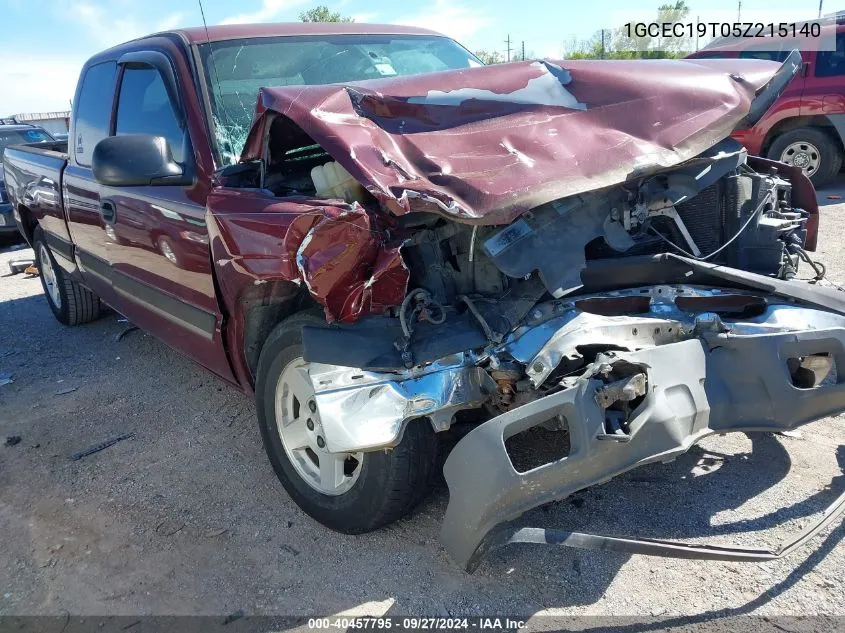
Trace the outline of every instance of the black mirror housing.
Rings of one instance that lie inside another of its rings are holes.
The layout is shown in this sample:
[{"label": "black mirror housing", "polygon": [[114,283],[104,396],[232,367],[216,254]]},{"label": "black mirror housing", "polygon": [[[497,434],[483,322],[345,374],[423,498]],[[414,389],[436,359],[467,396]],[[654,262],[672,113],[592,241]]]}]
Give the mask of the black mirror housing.
[{"label": "black mirror housing", "polygon": [[100,184],[111,186],[176,185],[187,184],[183,167],[174,161],[168,144],[165,138],[146,134],[122,135],[108,137],[98,142],[94,149],[91,163],[94,177]]}]

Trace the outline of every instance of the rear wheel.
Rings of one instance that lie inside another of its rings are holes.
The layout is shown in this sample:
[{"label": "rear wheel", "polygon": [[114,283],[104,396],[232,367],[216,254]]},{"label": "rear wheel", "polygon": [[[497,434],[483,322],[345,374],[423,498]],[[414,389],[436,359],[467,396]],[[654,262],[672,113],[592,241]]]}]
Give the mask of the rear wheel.
[{"label": "rear wheel", "polygon": [[101,307],[99,299],[95,294],[71,278],[57,263],[47,244],[42,228],[38,227],[34,230],[33,241],[36,262],[43,289],[49,306],[57,320],[66,325],[76,325],[93,321],[99,317]]},{"label": "rear wheel", "polygon": [[823,131],[817,128],[807,127],[789,131],[777,137],[771,145],[768,152],[768,157],[802,169],[816,187],[821,187],[828,183],[836,177],[842,165],[842,153],[837,143]]},{"label": "rear wheel", "polygon": [[400,518],[412,510],[425,496],[433,479],[438,461],[438,443],[430,424],[424,420],[410,421],[399,445],[391,449],[371,452],[334,453],[329,452],[306,361],[302,357],[301,329],[303,325],[325,323],[321,317],[301,312],[284,321],[272,331],[261,352],[256,378],[256,400],[259,426],[266,451],[277,476],[288,493],[301,509],[325,526],[342,533],[355,534],[373,530]]}]

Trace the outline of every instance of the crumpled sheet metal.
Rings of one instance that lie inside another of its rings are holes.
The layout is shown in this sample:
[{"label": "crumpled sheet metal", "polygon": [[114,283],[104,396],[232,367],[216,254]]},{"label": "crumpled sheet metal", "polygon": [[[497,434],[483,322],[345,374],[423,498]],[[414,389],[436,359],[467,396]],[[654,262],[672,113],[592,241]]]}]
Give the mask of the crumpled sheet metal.
[{"label": "crumpled sheet metal", "polygon": [[[834,327],[755,335],[720,334],[631,352],[615,352],[616,358],[647,369],[649,391],[645,399],[633,410],[628,441],[621,443],[605,438],[604,413],[594,397],[603,384],[593,376],[582,376],[575,385],[502,414],[476,427],[456,444],[445,463],[444,474],[450,490],[449,501],[440,537],[452,559],[471,571],[490,545],[485,541],[495,526],[541,504],[554,501],[643,465],[673,459],[710,434],[740,431],[783,432],[845,409],[845,381],[828,382],[813,389],[799,389],[792,382],[784,360],[829,352],[838,361],[845,362],[845,328]],[[566,456],[524,472],[517,472],[506,451],[504,439],[561,415],[567,420],[571,449]]]},{"label": "crumpled sheet metal", "polygon": [[356,203],[349,205],[341,202],[289,198],[284,200],[243,195],[223,190],[213,194],[209,205],[227,256],[228,261],[240,275],[257,284],[271,280],[284,280],[304,285],[312,297],[324,307],[328,321],[353,322],[363,315],[383,313],[387,308],[401,303],[405,295],[409,274],[399,253],[400,243],[388,243],[383,221]]},{"label": "crumpled sheet metal", "polygon": [[563,197],[616,184],[675,165],[693,157],[729,135],[746,114],[756,92],[768,82],[780,66],[772,61],[733,60],[696,60],[524,62],[339,85],[277,87],[260,89],[256,120],[245,145],[242,160],[261,158],[273,121],[280,115],[294,122],[395,213],[427,209],[470,223],[507,224],[528,209]]}]

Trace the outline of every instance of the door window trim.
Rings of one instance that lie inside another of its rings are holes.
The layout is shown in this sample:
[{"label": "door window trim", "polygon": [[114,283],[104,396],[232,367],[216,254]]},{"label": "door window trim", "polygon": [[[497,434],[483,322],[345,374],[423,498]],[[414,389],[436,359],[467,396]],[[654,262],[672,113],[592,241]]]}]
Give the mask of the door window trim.
[{"label": "door window trim", "polygon": [[122,71],[116,59],[104,59],[86,65],[80,76],[78,89],[76,92],[71,122],[71,132],[69,136],[68,151],[69,160],[76,166],[82,169],[90,170],[92,165],[79,162],[76,151],[77,126],[79,110],[78,106],[85,86],[85,80],[92,68],[106,64],[115,64],[115,70],[113,82],[111,89],[112,101],[110,108],[105,138],[113,135],[118,91],[118,81]]},{"label": "door window trim", "polygon": [[[166,53],[159,50],[147,49],[125,52],[117,61],[118,69],[113,102],[111,123],[109,132],[109,136],[116,136],[119,100],[125,73],[127,69],[151,68],[159,72],[166,89],[172,107],[183,134],[184,155],[182,165],[185,174],[196,181],[196,160],[193,143],[187,119],[187,114],[182,95],[182,88],[172,60]],[[162,68],[166,69],[163,73]]]}]

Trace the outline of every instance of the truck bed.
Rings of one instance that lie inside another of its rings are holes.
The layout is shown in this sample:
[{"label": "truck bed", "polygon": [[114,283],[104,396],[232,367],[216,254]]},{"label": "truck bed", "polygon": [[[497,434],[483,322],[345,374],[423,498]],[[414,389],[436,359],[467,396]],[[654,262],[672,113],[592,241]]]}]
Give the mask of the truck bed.
[{"label": "truck bed", "polygon": [[3,166],[7,191],[11,200],[16,201],[18,207],[25,207],[28,212],[20,217],[27,219],[18,227],[31,244],[35,221],[41,226],[54,250],[69,257],[71,240],[64,213],[61,184],[65,167],[68,161],[68,144],[65,140],[52,142],[18,145],[7,147],[4,153]]}]

